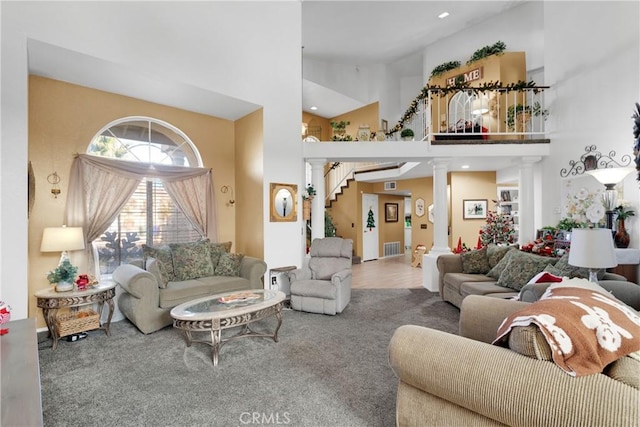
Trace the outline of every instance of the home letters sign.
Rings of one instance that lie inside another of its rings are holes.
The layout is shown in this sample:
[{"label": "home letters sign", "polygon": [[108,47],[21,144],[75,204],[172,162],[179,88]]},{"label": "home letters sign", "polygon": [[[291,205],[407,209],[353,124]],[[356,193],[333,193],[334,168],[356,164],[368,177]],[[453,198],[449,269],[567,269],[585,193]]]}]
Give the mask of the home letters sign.
[{"label": "home letters sign", "polygon": [[446,79],[446,85],[452,86],[456,84],[456,81],[462,80],[466,83],[482,79],[482,67],[477,68],[469,71]]}]

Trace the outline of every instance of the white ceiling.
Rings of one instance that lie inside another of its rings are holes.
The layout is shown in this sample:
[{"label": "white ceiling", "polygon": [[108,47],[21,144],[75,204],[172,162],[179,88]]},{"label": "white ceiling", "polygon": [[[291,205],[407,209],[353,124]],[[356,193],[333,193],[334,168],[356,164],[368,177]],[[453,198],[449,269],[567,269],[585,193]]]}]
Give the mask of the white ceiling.
[{"label": "white ceiling", "polygon": [[[428,45],[523,2],[523,0],[496,1],[337,1],[312,0],[302,2],[302,26],[303,58],[340,64],[359,66],[387,65],[401,77],[424,75],[421,52]],[[330,118],[363,106],[362,102],[344,96],[338,97],[329,89],[316,84],[312,91],[305,91],[307,82],[303,88],[303,108],[313,105],[322,106],[322,117]],[[449,16],[443,19],[437,18],[441,12],[449,12]]]}]

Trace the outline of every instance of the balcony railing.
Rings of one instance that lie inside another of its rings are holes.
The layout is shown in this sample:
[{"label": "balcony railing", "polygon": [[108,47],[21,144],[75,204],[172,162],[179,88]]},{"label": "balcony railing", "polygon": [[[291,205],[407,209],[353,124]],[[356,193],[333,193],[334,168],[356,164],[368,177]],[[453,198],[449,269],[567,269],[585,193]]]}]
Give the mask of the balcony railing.
[{"label": "balcony railing", "polygon": [[483,90],[479,88],[469,88],[453,92],[438,90],[429,90],[426,97],[418,101],[415,113],[404,124],[404,128],[411,128],[414,133],[414,140],[432,143],[450,143],[455,140],[459,143],[480,140],[496,142],[514,142],[514,140],[541,139],[545,137],[545,122],[548,112],[545,108],[544,91],[547,87],[536,87],[517,89],[505,89]]}]

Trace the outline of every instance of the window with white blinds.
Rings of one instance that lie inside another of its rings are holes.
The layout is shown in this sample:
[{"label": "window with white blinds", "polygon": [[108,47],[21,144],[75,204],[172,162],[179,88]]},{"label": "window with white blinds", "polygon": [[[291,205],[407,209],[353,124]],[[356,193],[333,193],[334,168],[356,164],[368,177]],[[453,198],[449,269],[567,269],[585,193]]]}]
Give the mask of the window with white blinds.
[{"label": "window with white blinds", "polygon": [[[183,214],[172,201],[160,180],[144,178],[141,182],[129,201],[105,233],[93,242],[97,250],[101,274],[110,274],[118,265],[142,258],[142,245],[160,245],[193,241],[202,238]],[[195,147],[185,134],[169,124],[154,119],[137,117],[118,120],[108,125],[94,137],[87,151],[88,154],[119,158],[124,160],[185,166],[201,166],[201,159]]]}]

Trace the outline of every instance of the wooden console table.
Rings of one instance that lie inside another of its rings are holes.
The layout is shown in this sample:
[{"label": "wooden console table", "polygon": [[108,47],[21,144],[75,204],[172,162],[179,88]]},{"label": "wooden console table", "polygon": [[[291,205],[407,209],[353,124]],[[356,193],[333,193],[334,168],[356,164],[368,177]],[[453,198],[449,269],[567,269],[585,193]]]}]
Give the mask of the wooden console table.
[{"label": "wooden console table", "polygon": [[608,270],[609,271],[624,276],[629,282],[638,283],[638,266],[640,263],[640,249],[628,248],[629,249],[616,248],[615,251],[618,266]]},{"label": "wooden console table", "polygon": [[0,336],[0,377],[2,378],[0,392],[2,396],[0,410],[1,415],[0,426],[43,426],[38,347],[35,317],[11,322],[5,325],[9,328],[8,334]]},{"label": "wooden console table", "polygon": [[52,350],[56,349],[60,334],[56,325],[56,318],[58,309],[66,307],[76,307],[98,303],[98,315],[101,316],[104,303],[108,304],[109,310],[107,322],[101,325],[99,329],[104,329],[107,335],[110,335],[110,324],[114,310],[115,282],[109,282],[109,283],[82,291],[58,292],[53,289],[48,289],[42,290],[36,293],[38,307],[42,308],[45,321],[53,341]]}]

